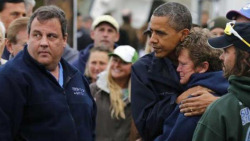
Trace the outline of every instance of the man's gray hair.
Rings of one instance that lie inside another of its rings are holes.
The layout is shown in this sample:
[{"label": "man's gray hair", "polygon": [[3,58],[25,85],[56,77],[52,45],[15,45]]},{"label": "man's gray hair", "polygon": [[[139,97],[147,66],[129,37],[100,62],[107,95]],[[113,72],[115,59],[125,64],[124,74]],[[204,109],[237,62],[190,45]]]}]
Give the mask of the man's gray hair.
[{"label": "man's gray hair", "polygon": [[153,16],[164,16],[168,17],[169,21],[168,21],[171,27],[178,31],[182,30],[186,28],[190,30],[192,25],[192,17],[190,12],[187,7],[179,3],[173,2],[170,2],[163,4],[156,8],[153,13]]},{"label": "man's gray hair", "polygon": [[59,21],[61,25],[61,27],[62,35],[65,36],[67,32],[67,20],[66,20],[64,11],[56,6],[52,5],[48,5],[50,6],[43,6],[39,8],[34,12],[30,18],[28,25],[28,34],[30,34],[31,29],[31,25],[34,19],[35,19],[36,17],[39,22],[46,21],[50,19],[57,18]]}]

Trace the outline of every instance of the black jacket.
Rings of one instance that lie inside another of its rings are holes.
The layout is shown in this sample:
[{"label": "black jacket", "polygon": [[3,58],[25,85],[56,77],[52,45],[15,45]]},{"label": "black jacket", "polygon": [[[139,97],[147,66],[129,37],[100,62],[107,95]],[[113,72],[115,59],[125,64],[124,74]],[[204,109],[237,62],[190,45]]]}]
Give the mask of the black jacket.
[{"label": "black jacket", "polygon": [[0,141],[11,141],[15,140],[30,141],[89,141],[94,140],[95,134],[95,128],[96,106],[90,92],[88,84],[83,76],[74,68],[70,66],[67,62],[62,59],[61,62],[63,69],[63,73],[64,83],[62,88],[55,78],[45,68],[45,67],[37,63],[28,53],[27,48],[24,48],[24,51],[20,52],[16,57],[8,62],[0,68],[0,83],[2,88],[0,90]]},{"label": "black jacket", "polygon": [[174,109],[176,104],[175,103],[177,96],[183,91],[181,86],[179,82],[179,76],[177,72],[176,73],[176,68],[168,58],[164,58],[160,59],[155,57],[153,53],[144,56],[133,65],[132,70],[132,75],[131,77],[132,81],[131,90],[132,94],[131,97],[132,115],[134,119],[137,128],[143,140],[148,141],[152,140],[162,133],[164,119],[166,119]]}]

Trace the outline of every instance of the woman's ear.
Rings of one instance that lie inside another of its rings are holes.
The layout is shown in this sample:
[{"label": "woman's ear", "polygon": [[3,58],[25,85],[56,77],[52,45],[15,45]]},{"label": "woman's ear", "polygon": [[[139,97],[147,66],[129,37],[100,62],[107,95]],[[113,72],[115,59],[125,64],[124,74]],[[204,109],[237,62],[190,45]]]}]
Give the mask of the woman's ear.
[{"label": "woman's ear", "polygon": [[190,31],[189,29],[183,29],[181,32],[182,36],[181,34],[181,42],[183,42],[185,38],[189,35]]},{"label": "woman's ear", "polygon": [[206,61],[205,60],[202,64],[197,67],[195,68],[197,69],[195,69],[197,73],[203,73],[207,72],[207,71],[209,68],[209,63]]}]

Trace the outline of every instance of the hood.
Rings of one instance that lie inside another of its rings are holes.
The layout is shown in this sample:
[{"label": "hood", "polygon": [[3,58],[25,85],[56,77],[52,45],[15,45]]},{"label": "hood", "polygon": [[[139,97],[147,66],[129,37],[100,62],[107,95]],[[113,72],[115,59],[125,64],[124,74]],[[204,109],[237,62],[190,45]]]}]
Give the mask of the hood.
[{"label": "hood", "polygon": [[217,71],[215,72],[197,73],[193,74],[190,78],[189,82],[188,83],[185,87],[185,89],[187,89],[196,86],[202,86],[211,89],[215,94],[220,96],[226,94],[229,85],[228,80],[223,77],[223,72],[221,71]]},{"label": "hood", "polygon": [[101,72],[98,76],[98,78],[96,82],[97,87],[98,87],[102,90],[109,94],[110,92],[110,90],[109,90],[107,81],[108,73],[107,71],[105,71]]},{"label": "hood", "polygon": [[230,85],[228,91],[236,96],[245,106],[250,107],[250,84],[249,86],[250,82],[250,78],[248,77],[242,76],[240,77],[232,75],[232,76],[229,77],[229,81]]}]

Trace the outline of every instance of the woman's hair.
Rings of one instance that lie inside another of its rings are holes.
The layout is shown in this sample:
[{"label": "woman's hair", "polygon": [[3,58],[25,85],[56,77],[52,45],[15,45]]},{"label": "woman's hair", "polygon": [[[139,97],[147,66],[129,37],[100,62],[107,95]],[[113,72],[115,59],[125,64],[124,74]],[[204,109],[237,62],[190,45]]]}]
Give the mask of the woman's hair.
[{"label": "woman's hair", "polygon": [[222,70],[222,62],[219,58],[222,52],[222,50],[218,49],[214,49],[210,47],[209,46],[207,42],[208,38],[212,38],[212,34],[206,29],[197,28],[193,28],[190,33],[181,44],[178,45],[176,49],[177,56],[179,56],[181,50],[186,49],[188,50],[190,58],[194,64],[194,67],[202,66],[202,63],[206,61],[209,63],[209,67],[207,71],[217,71]]},{"label": "woman's hair", "polygon": [[[126,104],[125,103],[123,100],[122,88],[118,85],[112,77],[110,69],[111,65],[110,65],[111,63],[109,63],[108,67],[107,68],[108,74],[107,79],[108,83],[108,87],[110,91],[110,100],[111,108],[110,106],[111,112],[111,117],[119,119],[120,118],[124,119],[126,118],[124,109],[125,109]],[[130,88],[131,86],[130,77],[128,82],[129,96],[129,101],[130,99]],[[111,57],[110,61],[112,63],[113,57]]]}]

